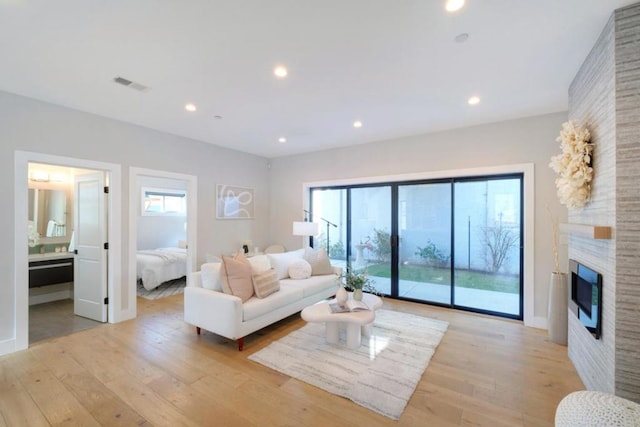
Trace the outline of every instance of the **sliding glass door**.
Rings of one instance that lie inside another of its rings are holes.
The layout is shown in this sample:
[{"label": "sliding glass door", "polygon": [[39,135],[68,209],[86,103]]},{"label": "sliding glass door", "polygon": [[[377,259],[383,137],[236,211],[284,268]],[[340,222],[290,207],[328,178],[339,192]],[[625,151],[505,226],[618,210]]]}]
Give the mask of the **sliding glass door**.
[{"label": "sliding glass door", "polygon": [[398,296],[405,298],[451,305],[451,183],[438,183],[399,185],[397,201],[399,243],[398,254]]},{"label": "sliding glass door", "polygon": [[[311,189],[312,210],[316,221],[320,218],[334,222],[338,227],[326,229],[317,240],[320,247],[328,247],[332,263],[357,270],[367,270],[379,292],[392,297],[441,305],[521,319],[523,314],[522,277],[522,233],[523,179],[521,174],[365,185]],[[323,227],[326,222],[319,221]]]},{"label": "sliding glass door", "polygon": [[454,219],[456,258],[454,273],[454,287],[455,305],[477,310],[503,313],[518,316],[521,312],[521,206],[521,178],[502,178],[500,179],[479,179],[454,183],[455,204]]},{"label": "sliding glass door", "polygon": [[374,285],[380,293],[391,295],[391,270],[392,251],[391,238],[392,234],[391,221],[392,206],[391,201],[391,186],[375,186],[350,189],[350,242],[350,267],[359,271],[366,270],[370,278],[374,281]]},{"label": "sliding glass door", "polygon": [[345,266],[347,258],[346,244],[347,240],[347,189],[341,188],[329,188],[327,189],[317,189],[312,192],[311,216],[310,220],[319,224],[320,228],[320,234],[312,240],[315,248],[325,248],[333,264],[338,265]]}]

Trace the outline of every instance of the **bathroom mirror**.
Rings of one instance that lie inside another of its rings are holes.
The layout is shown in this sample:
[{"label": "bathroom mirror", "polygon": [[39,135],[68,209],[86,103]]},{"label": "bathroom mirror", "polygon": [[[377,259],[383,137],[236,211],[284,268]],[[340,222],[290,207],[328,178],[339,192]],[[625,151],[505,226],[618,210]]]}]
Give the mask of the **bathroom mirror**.
[{"label": "bathroom mirror", "polygon": [[67,193],[63,190],[41,189],[29,188],[28,203],[28,218],[34,225],[41,238],[41,243],[51,241],[60,240],[54,238],[66,238],[72,228],[71,224],[69,224],[70,217],[67,213]]}]

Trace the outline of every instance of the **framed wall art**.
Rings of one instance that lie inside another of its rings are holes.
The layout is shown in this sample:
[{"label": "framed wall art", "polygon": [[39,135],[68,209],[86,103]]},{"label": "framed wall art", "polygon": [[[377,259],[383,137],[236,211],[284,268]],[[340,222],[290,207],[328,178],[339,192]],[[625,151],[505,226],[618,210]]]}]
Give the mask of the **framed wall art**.
[{"label": "framed wall art", "polygon": [[254,189],[228,185],[218,184],[216,188],[216,218],[221,219],[250,219],[254,218]]}]

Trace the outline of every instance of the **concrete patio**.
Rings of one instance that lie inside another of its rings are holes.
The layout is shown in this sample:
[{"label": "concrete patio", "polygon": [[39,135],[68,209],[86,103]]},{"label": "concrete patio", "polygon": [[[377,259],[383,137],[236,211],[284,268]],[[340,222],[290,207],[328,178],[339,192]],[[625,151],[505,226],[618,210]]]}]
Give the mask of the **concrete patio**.
[{"label": "concrete patio", "polygon": [[[455,292],[455,304],[460,306],[517,315],[519,312],[519,295],[510,293],[460,287],[456,287]],[[449,285],[401,280],[399,283],[399,293],[400,297],[421,300],[446,304],[450,304],[451,290]],[[390,279],[384,277],[370,276],[371,279],[375,281],[375,288],[380,292],[384,294],[390,294],[391,290]]]}]

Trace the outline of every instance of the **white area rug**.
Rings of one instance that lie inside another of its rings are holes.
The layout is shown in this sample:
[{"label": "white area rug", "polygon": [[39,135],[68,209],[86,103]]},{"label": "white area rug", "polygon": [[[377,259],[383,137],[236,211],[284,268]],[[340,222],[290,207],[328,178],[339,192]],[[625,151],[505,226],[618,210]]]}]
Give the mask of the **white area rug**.
[{"label": "white area rug", "polygon": [[348,398],[360,405],[393,419],[399,418],[448,327],[448,322],[387,310],[377,310],[374,331],[369,339],[363,337],[363,344],[359,349],[351,350],[343,346],[343,337],[340,345],[327,344],[325,340],[325,329],[323,323],[310,323],[251,355],[249,359],[340,396]]}]

